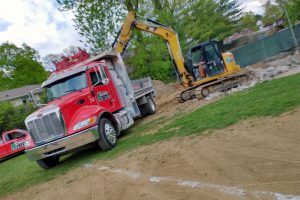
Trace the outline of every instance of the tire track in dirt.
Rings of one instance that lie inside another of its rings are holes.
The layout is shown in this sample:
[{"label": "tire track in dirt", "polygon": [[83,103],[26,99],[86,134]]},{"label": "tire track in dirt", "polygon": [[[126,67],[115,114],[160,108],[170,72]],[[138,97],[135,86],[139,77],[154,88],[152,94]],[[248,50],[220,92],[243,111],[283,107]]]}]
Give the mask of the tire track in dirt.
[{"label": "tire track in dirt", "polygon": [[266,149],[260,149],[248,147],[249,148],[243,148],[243,151],[238,152],[232,151],[226,151],[227,153],[232,154],[236,154],[249,157],[253,157],[271,160],[275,161],[291,163],[300,164],[300,158],[299,154],[292,153],[288,152],[282,152]]},{"label": "tire track in dirt", "polygon": [[[99,197],[104,200],[108,200],[107,199],[104,194],[105,194],[105,179],[104,172],[102,171],[98,171],[100,172],[96,172],[95,176],[96,175],[98,176],[94,177],[94,180],[90,182],[92,182],[91,187],[91,200],[98,200],[99,198]],[[103,186],[104,187],[99,187],[99,186]]]},{"label": "tire track in dirt", "polygon": [[[148,177],[142,174],[122,169],[114,169],[107,167],[97,167],[97,165],[89,165],[85,167],[93,168],[99,170],[104,170],[110,173],[115,174],[119,176],[127,176],[127,178],[135,179],[139,179],[143,177],[148,180],[149,183],[154,184],[164,183],[169,187],[174,184],[178,187],[189,187],[194,189],[198,189],[212,191],[232,196],[238,197],[243,200],[245,196],[251,197],[251,199],[259,199],[264,196],[275,199],[282,200],[292,199],[295,200],[299,200],[300,196],[292,195],[286,195],[278,193],[263,191],[253,191],[248,189],[244,189],[240,187],[220,185],[202,182],[203,181],[191,180],[178,179],[171,177],[164,177],[150,176]],[[138,174],[138,176],[133,176],[130,174]],[[176,189],[172,191],[177,191]]]}]

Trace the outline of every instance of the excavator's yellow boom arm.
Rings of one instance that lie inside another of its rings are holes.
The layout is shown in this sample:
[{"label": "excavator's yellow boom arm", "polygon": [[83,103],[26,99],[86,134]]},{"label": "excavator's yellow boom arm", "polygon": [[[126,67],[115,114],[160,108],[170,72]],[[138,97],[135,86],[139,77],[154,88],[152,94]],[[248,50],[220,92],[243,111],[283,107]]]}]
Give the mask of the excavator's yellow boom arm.
[{"label": "excavator's yellow boom arm", "polygon": [[148,23],[136,20],[136,16],[134,12],[129,12],[123,24],[115,49],[116,52],[122,53],[125,49],[133,32],[133,28],[143,31],[151,33],[160,37],[166,41],[169,49],[170,54],[177,69],[177,71],[182,82],[183,86],[188,87],[192,86],[192,77],[185,68],[184,63],[184,57],[183,57],[180,45],[176,31],[168,27],[164,26],[148,24]]}]

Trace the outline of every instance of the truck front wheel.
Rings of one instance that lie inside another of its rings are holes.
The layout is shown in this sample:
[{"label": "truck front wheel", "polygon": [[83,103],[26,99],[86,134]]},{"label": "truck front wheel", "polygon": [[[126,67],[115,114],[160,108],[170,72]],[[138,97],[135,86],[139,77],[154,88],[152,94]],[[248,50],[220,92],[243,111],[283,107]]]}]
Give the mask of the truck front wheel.
[{"label": "truck front wheel", "polygon": [[58,165],[59,163],[59,156],[52,156],[54,157],[50,157],[39,160],[37,160],[37,164],[42,168],[45,169],[49,169],[54,167]]},{"label": "truck front wheel", "polygon": [[99,124],[99,136],[98,145],[99,145],[101,149],[105,151],[110,150],[116,146],[117,140],[117,132],[116,128],[108,119],[104,118],[101,118]]}]

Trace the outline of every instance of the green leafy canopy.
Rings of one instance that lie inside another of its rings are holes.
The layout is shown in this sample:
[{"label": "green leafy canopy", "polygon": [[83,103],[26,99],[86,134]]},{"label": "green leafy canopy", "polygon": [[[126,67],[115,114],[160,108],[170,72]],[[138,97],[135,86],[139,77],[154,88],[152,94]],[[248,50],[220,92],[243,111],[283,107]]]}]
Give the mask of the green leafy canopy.
[{"label": "green leafy canopy", "polygon": [[43,82],[47,77],[47,73],[39,62],[38,63],[39,55],[36,50],[25,44],[20,47],[8,42],[3,42],[5,43],[0,44],[0,90],[6,90],[23,86],[33,84],[38,84]]},{"label": "green leafy canopy", "polygon": [[[57,0],[61,6],[60,10],[72,10],[75,16],[74,22],[76,27],[81,35],[85,38],[85,45],[90,48],[93,52],[111,49],[111,45],[121,26],[128,11],[134,11],[140,16],[146,18],[151,18],[175,29],[178,34],[183,52],[186,52],[188,48],[197,43],[206,41],[210,39],[217,39],[221,40],[225,37],[229,36],[237,30],[237,23],[240,19],[242,13],[237,0],[135,0],[125,0],[121,1],[113,0],[109,1],[101,0],[96,1],[90,0]],[[128,57],[125,59],[134,71],[132,76],[137,77],[147,75],[160,80],[167,81],[172,73],[173,69],[167,49],[163,41],[152,35],[136,32],[126,53]]]}]

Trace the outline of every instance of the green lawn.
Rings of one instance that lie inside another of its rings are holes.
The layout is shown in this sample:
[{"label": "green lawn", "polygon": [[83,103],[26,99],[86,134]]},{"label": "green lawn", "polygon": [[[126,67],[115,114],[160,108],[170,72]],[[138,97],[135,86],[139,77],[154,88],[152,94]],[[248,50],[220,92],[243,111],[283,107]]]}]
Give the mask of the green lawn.
[{"label": "green lawn", "polygon": [[[102,152],[96,148],[83,151],[63,158],[61,164],[57,167],[50,170],[43,170],[39,168],[35,162],[27,161],[26,154],[0,163],[0,196],[40,183],[45,182],[67,172],[72,169],[94,160],[105,159],[114,157],[122,152],[127,151],[138,146],[149,144],[159,141],[165,140],[177,136],[184,136],[194,134],[202,134],[205,130],[220,129],[242,120],[262,116],[274,116],[293,109],[300,105],[300,74],[288,77],[274,80],[258,84],[256,87],[226,97],[218,101],[205,106],[191,113],[180,116],[177,112],[176,117],[164,118],[149,122],[139,121],[133,128],[125,133],[120,139],[116,148],[108,152]],[[142,133],[149,131],[153,126],[157,126],[158,123],[165,125],[154,134],[146,135]]]}]

